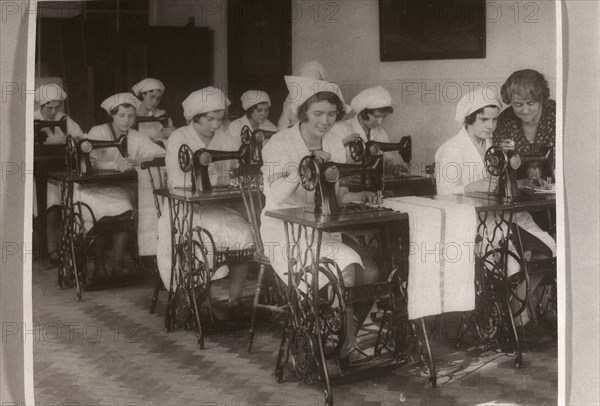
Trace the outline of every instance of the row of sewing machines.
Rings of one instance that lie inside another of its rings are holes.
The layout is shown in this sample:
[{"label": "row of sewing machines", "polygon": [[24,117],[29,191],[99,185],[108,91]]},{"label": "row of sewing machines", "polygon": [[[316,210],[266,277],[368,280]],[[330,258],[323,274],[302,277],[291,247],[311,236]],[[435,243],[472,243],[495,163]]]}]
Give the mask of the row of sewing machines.
[{"label": "row of sewing machines", "polygon": [[[402,349],[410,341],[418,338],[421,349],[424,341],[428,356],[429,381],[432,386],[436,385],[435,367],[427,339],[424,321],[420,319],[422,334],[417,333],[419,326],[412,322],[407,330],[406,305],[406,270],[399,272],[400,263],[394,259],[398,235],[393,232],[378,242],[379,263],[387,268],[388,280],[373,285],[353,287],[336,286],[324,301],[319,279],[306,277],[317,268],[327,276],[327,284],[333,286],[342,278],[334,263],[320,257],[317,245],[314,263],[304,263],[300,254],[290,264],[286,293],[288,320],[285,326],[276,367],[276,379],[283,381],[283,370],[288,367],[297,378],[307,381],[317,378],[323,386],[327,404],[333,403],[328,362],[333,359],[339,361],[339,347],[343,340],[342,327],[347,322],[343,309],[347,304],[376,299],[383,312],[373,355],[366,358],[368,362],[360,367],[358,373],[368,378],[375,369],[391,370],[406,363],[406,355]],[[376,191],[381,199],[386,186],[382,152],[397,151],[406,163],[411,161],[411,138],[405,137],[397,143],[388,143],[355,141],[349,145],[350,155],[357,164],[321,162],[310,155],[301,160],[298,171],[302,188],[315,192],[315,206],[304,209],[304,214],[282,210],[270,215],[285,221],[289,241],[299,246],[301,237],[320,242],[322,231],[340,231],[360,227],[385,229],[407,220],[407,216],[377,206],[353,204],[339,205],[336,196],[336,187],[344,178],[355,177],[362,188]],[[233,177],[259,176],[262,163],[262,147],[274,133],[258,130],[253,132],[246,126],[242,131],[242,143],[238,151],[219,151],[207,149],[192,150],[183,144],[177,153],[180,169],[191,176],[190,194],[199,196],[220,193],[210,182],[209,165],[214,162],[233,160],[239,164]],[[493,146],[486,152],[484,161],[489,174],[499,179],[498,197],[518,198],[517,172],[523,164],[535,163],[553,168],[553,148],[546,148],[533,154],[518,154],[511,145]],[[125,158],[127,154],[127,136],[111,142],[83,139],[77,140],[68,135],[65,151],[68,172],[79,178],[96,175],[91,166],[90,153],[94,150],[104,148],[116,148]],[[194,285],[177,287],[187,294],[189,308],[196,294]],[[392,358],[380,363],[381,355],[388,351]],[[341,378],[352,376],[352,372],[342,369]],[[173,251],[186,256],[182,247],[173,247]],[[198,316],[196,330],[202,335],[201,321]],[[177,261],[181,264],[193,264],[193,259]],[[169,199],[174,201],[179,198],[172,192]],[[185,311],[199,314],[197,308]],[[194,279],[181,277],[181,281]],[[168,287],[170,298],[172,287]]]}]

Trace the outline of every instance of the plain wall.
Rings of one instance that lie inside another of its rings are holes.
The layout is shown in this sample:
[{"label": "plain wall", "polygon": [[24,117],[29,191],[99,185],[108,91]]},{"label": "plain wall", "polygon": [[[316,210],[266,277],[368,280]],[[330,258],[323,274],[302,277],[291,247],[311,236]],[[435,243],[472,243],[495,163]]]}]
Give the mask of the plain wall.
[{"label": "plain wall", "polygon": [[[227,87],[227,8],[227,0],[149,0],[149,24],[152,26],[183,26],[187,25],[190,17],[194,18],[195,26],[200,27],[208,27],[214,31],[214,67],[213,72],[214,78],[214,85],[226,91]],[[190,89],[190,92],[200,88],[196,89]],[[194,50],[189,50],[189,52],[194,52]]]},{"label": "plain wall", "polygon": [[551,89],[551,97],[555,98],[556,30],[555,3],[551,1],[520,1],[517,9],[514,0],[487,1],[487,57],[483,59],[381,62],[379,56],[379,9],[377,0],[345,0],[341,1],[298,1],[294,3],[292,35],[293,65],[313,59],[320,61],[327,73],[327,79],[340,85],[347,103],[362,89],[379,84],[390,90],[394,103],[394,114],[386,119],[384,126],[393,141],[405,135],[412,135],[414,163],[432,163],[436,149],[448,138],[458,132],[459,126],[454,120],[455,107],[461,96],[469,87],[488,85],[498,88],[513,71],[525,68],[535,69],[545,74]]}]

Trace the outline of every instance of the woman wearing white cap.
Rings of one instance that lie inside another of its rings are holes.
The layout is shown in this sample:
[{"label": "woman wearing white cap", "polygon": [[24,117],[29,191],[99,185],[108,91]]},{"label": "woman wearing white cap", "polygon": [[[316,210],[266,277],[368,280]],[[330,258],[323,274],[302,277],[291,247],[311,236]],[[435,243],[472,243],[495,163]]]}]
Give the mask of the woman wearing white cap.
[{"label": "woman wearing white cap", "polygon": [[[50,83],[38,87],[35,92],[34,99],[39,108],[34,111],[34,120],[55,121],[59,121],[66,117],[67,131],[67,135],[59,127],[49,128],[43,128],[42,131],[48,136],[43,144],[64,144],[68,135],[78,138],[83,137],[83,132],[78,124],[60,110],[64,100],[67,98],[67,95],[59,85],[55,83]],[[60,195],[57,183],[49,180],[47,184],[47,206],[48,211],[46,219],[46,228],[48,257],[52,263],[57,263],[59,258],[58,249],[58,245],[60,226]],[[33,200],[34,207],[33,209],[34,215],[37,215],[37,197],[34,195]],[[36,190],[34,185],[34,194]]]},{"label": "woman wearing white cap", "polygon": [[[138,162],[164,155],[165,151],[147,137],[131,128],[135,121],[136,109],[139,101],[132,93],[119,93],[104,100],[100,106],[108,113],[109,122],[92,128],[87,135],[87,139],[106,141],[116,141],[122,136],[127,136],[127,157],[123,157],[116,148],[108,148],[93,150],[90,154],[90,159],[94,169],[103,170],[115,170],[121,172],[134,170]],[[91,207],[95,217],[99,222],[105,217],[125,215],[136,208],[135,190],[130,187],[111,185],[106,186],[91,185],[79,188],[81,195],[80,199]],[[126,267],[124,260],[125,249],[130,236],[127,232],[120,231],[112,234],[112,241],[114,253],[115,267],[116,272],[123,272]],[[102,258],[98,257],[95,262],[94,273],[101,270],[104,266]],[[99,244],[104,244],[109,237],[105,235],[100,238]],[[86,229],[91,226],[91,222],[84,217]],[[87,276],[88,282],[95,276],[92,274]]]},{"label": "woman wearing white cap", "polygon": [[[359,93],[352,99],[351,104],[352,109],[356,114],[354,118],[337,123],[331,130],[341,141],[345,145],[354,140],[361,139],[365,142],[370,140],[387,143],[391,142],[382,124],[386,117],[393,112],[391,95],[386,89],[381,86],[376,86],[364,90]],[[385,171],[390,174],[399,175],[404,169],[406,165],[398,153],[390,151],[384,153]],[[352,160],[348,154],[347,159],[348,163],[357,163]]]},{"label": "woman wearing white cap", "polygon": [[[166,111],[158,108],[165,89],[164,85],[160,80],[152,78],[146,78],[136,84],[132,87],[132,91],[140,101],[137,108],[137,117],[160,117],[166,115]],[[175,129],[170,118],[167,126],[165,128],[160,122],[153,122],[139,123],[138,127],[138,131],[147,136],[154,141],[160,141],[165,142]]]},{"label": "woman wearing white cap", "polygon": [[253,131],[259,129],[267,131],[277,131],[277,127],[268,119],[271,102],[269,95],[266,92],[258,90],[249,90],[242,94],[240,99],[242,103],[242,107],[246,114],[230,123],[228,130],[230,136],[241,141],[241,131],[244,126],[248,127]]},{"label": "woman wearing white cap", "polygon": [[[293,207],[303,207],[314,203],[314,192],[307,191],[300,184],[298,166],[302,158],[310,154],[323,161],[346,162],[342,143],[329,132],[335,122],[342,118],[351,108],[344,103],[339,87],[333,83],[294,76],[285,76],[288,88],[291,111],[300,120],[294,126],[279,132],[273,136],[263,150],[264,165],[262,169],[266,204],[261,217],[261,235],[265,245],[272,245],[270,262],[275,271],[283,281],[287,283],[288,264],[286,258],[284,245],[286,240],[283,222],[265,215],[265,211]],[[377,268],[372,262],[364,259],[352,248],[325,234],[322,243],[323,254],[328,255],[328,249],[334,248],[333,258],[341,269],[346,287],[377,281],[379,277]],[[370,309],[370,303],[363,303],[348,306],[348,317],[349,323],[345,341],[340,356],[345,359],[354,347],[355,335]],[[374,202],[376,198],[374,193],[368,192],[352,193],[340,186],[337,199],[343,203],[355,201]],[[321,287],[327,282],[324,278]]]},{"label": "woman wearing white cap", "polygon": [[[178,151],[184,143],[194,151],[203,148],[224,151],[237,151],[241,145],[241,141],[232,137],[221,129],[222,121],[230,102],[223,92],[214,87],[208,87],[191,93],[182,103],[184,115],[189,124],[176,130],[171,135],[167,146],[166,165],[169,188],[179,188],[190,187],[190,176],[181,171],[178,161]],[[251,248],[254,244],[249,223],[239,212],[230,207],[216,206],[199,207],[195,205],[194,223],[210,232],[218,249],[242,250]],[[241,297],[249,266],[247,263],[238,262],[229,264],[216,271],[215,277],[224,276],[228,270],[230,275],[228,317],[233,318],[242,316]],[[159,222],[159,229],[167,229],[168,238],[162,238],[163,233],[159,230],[159,239],[157,249],[157,258],[162,279],[166,286],[170,286],[171,252],[171,242],[168,230],[168,216],[162,216]],[[212,185],[229,185],[232,161],[212,162],[209,167],[209,173]]]},{"label": "woman wearing white cap", "polygon": [[65,134],[59,127],[41,129],[49,136],[44,143],[47,144],[64,144],[66,140],[66,135],[71,135],[74,137],[82,137],[83,133],[79,125],[60,110],[64,100],[67,98],[67,95],[59,85],[55,83],[50,83],[38,87],[35,92],[34,98],[39,107],[34,112],[34,120],[55,121],[59,121],[66,116],[67,126],[67,134]]},{"label": "woman wearing white cap", "polygon": [[[298,65],[294,71],[294,76],[298,76],[323,81],[326,79],[326,73],[324,68],[318,61],[312,60]],[[281,115],[277,126],[279,130],[283,130],[292,126],[297,122],[297,116],[291,111],[290,102],[287,97],[284,102]]]},{"label": "woman wearing white cap", "polygon": [[[435,153],[437,189],[437,194],[457,194],[473,192],[487,192],[490,187],[490,180],[484,164],[484,155],[488,148],[492,146],[492,134],[496,127],[502,104],[495,93],[490,89],[481,88],[468,93],[460,101],[457,106],[455,119],[461,126],[459,132],[443,144]],[[521,211],[514,214],[514,221],[521,230],[521,235],[531,235],[531,239],[536,241],[536,249],[524,254],[540,258],[556,256],[556,244],[553,238],[536,224],[529,213]],[[530,288],[532,292],[540,281],[530,278]],[[509,273],[514,273],[516,264],[509,262]],[[488,229],[491,234],[494,229],[493,219],[491,219]],[[497,183],[493,182],[493,189],[497,187]]]}]

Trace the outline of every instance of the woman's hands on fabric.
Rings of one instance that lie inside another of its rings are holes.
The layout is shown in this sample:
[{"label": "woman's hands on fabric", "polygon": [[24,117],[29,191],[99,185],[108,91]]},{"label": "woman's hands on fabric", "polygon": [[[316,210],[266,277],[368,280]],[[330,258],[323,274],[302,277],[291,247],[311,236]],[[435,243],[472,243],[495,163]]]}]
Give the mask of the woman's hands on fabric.
[{"label": "woman's hands on fabric", "polygon": [[366,191],[361,192],[349,192],[344,194],[342,198],[342,203],[359,202],[363,204],[377,204],[378,202],[377,196],[374,192]]}]

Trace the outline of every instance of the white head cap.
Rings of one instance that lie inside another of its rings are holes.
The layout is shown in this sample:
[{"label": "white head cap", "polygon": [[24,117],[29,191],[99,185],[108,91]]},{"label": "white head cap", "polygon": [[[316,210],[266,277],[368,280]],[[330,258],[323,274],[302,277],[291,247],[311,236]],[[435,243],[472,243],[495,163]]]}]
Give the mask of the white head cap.
[{"label": "white head cap", "polygon": [[455,119],[460,125],[464,124],[464,119],[474,112],[486,106],[495,106],[501,109],[503,105],[497,95],[497,92],[492,88],[478,88],[464,95],[457,105]]},{"label": "white head cap", "polygon": [[251,107],[257,104],[262,103],[268,103],[269,106],[271,106],[271,101],[269,96],[266,92],[258,90],[250,90],[243,93],[240,99],[242,103],[242,108],[246,111]]},{"label": "white head cap", "polygon": [[51,101],[62,101],[66,99],[67,95],[59,85],[55,83],[50,83],[39,86],[35,91],[34,97],[35,101],[41,106]]},{"label": "white head cap", "polygon": [[165,88],[163,84],[160,80],[152,78],[146,78],[136,84],[132,88],[132,90],[135,95],[139,97],[142,93],[153,90],[159,90],[163,93]]},{"label": "white head cap", "polygon": [[381,86],[374,86],[376,87],[367,88],[360,92],[352,99],[351,104],[352,109],[358,114],[365,109],[374,109],[387,107],[391,107],[392,103],[391,95],[386,89]]},{"label": "white head cap", "polygon": [[290,107],[293,114],[296,115],[299,107],[308,99],[319,92],[328,91],[336,94],[344,105],[346,113],[351,112],[351,107],[345,104],[343,96],[340,89],[336,84],[324,81],[312,79],[304,77],[294,76],[284,76],[289,91],[287,98],[290,103]]},{"label": "white head cap", "polygon": [[105,99],[101,104],[101,108],[103,108],[109,114],[112,109],[122,104],[129,104],[133,106],[137,110],[140,104],[140,100],[135,96],[131,93],[119,93]]},{"label": "white head cap", "polygon": [[325,80],[326,76],[326,73],[322,65],[318,61],[312,60],[314,61],[309,61],[298,65],[294,71],[294,76],[300,76],[310,78],[317,80]]},{"label": "white head cap", "polygon": [[184,111],[184,116],[187,120],[191,120],[195,115],[225,109],[230,105],[230,102],[226,95],[218,88],[210,86],[193,92],[181,103]]}]

